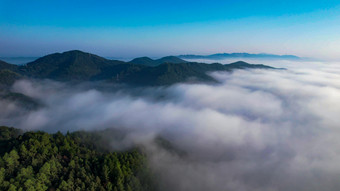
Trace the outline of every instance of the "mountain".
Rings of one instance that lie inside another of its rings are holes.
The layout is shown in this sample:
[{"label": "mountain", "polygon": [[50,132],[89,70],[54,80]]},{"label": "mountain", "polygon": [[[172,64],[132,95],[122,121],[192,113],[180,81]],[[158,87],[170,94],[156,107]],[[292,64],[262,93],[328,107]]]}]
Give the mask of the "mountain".
[{"label": "mountain", "polygon": [[193,62],[188,62],[173,56],[164,57],[160,59],[154,60],[147,57],[137,58],[129,62],[113,60],[109,60],[99,56],[76,50],[60,53],[56,53],[48,55],[22,66],[13,66],[9,64],[3,64],[3,68],[8,68],[6,75],[10,75],[10,71],[15,72],[20,76],[41,79],[50,79],[60,81],[106,81],[118,83],[124,83],[136,85],[170,85],[176,83],[189,81],[194,82],[212,82],[216,81],[206,73],[208,72],[215,71],[232,71],[233,69],[256,68],[273,69],[272,67],[261,65],[254,65],[244,62],[240,62],[224,65],[218,63],[208,64]]},{"label": "mountain", "polygon": [[14,71],[18,69],[18,66],[13,64],[10,64],[1,60],[0,61],[0,70],[5,70],[3,69]]},{"label": "mountain", "polygon": [[129,63],[140,65],[151,66],[157,66],[166,63],[172,63],[177,64],[181,63],[185,63],[188,61],[186,61],[174,56],[167,56],[156,60],[154,60],[148,57],[144,57],[136,58],[130,61]]},{"label": "mountain", "polygon": [[27,75],[31,77],[46,78],[60,80],[90,80],[94,76],[109,68],[113,65],[125,63],[120,61],[108,60],[93,54],[83,52],[78,50],[68,51],[69,52],[51,54],[40,58],[21,67],[21,68]]},{"label": "mountain", "polygon": [[34,109],[38,108],[40,104],[32,98],[23,94],[11,92],[11,87],[15,82],[17,80],[22,78],[23,76],[15,72],[11,71],[7,69],[2,69],[4,70],[0,70],[0,99],[2,100],[14,102],[23,108],[28,109]]},{"label": "mountain", "polygon": [[16,105],[21,107],[23,109],[29,110],[33,110],[37,109],[41,106],[44,106],[35,99],[24,94],[11,92],[9,91],[5,91],[7,92],[0,92],[0,96],[1,100],[4,100],[9,101],[16,104]]},{"label": "mountain", "polygon": [[175,83],[186,82],[186,81],[193,82],[216,82],[215,79],[208,75],[207,72],[220,71],[231,71],[234,69],[257,68],[264,69],[275,69],[269,66],[261,65],[254,65],[246,63],[247,62],[236,62],[231,64],[227,64],[223,65],[218,63],[211,64],[207,64],[194,62],[188,62],[179,64],[167,63],[159,65],[155,67],[146,67],[139,70],[131,74],[124,79],[124,81],[130,84],[141,85],[170,85]]},{"label": "mountain", "polygon": [[10,70],[4,69],[5,70],[0,70],[0,88],[2,89],[6,89],[10,87],[10,86],[14,84],[15,81],[21,78],[21,75],[17,73]]},{"label": "mountain", "polygon": [[186,63],[187,61],[181,59],[175,56],[167,56],[162,58],[161,58],[157,60],[158,62],[163,63],[173,63],[175,64]]},{"label": "mountain", "polygon": [[151,66],[156,66],[160,64],[159,62],[148,57],[138,57],[140,58],[136,58],[130,61],[129,63],[140,65]]},{"label": "mountain", "polygon": [[[262,69],[268,68],[267,69],[273,68],[262,64],[250,64],[246,62],[242,61],[238,61],[230,64],[225,64],[224,66],[231,69],[240,69],[255,68],[253,69],[257,68]],[[280,69],[282,69],[281,67]]]},{"label": "mountain", "polygon": [[240,53],[217,53],[219,54],[205,55],[182,55],[178,56],[179,58],[186,59],[207,59],[218,60],[230,58],[244,58],[263,59],[274,59],[293,60],[298,60],[302,58],[292,55],[284,55],[266,54],[258,54]]}]

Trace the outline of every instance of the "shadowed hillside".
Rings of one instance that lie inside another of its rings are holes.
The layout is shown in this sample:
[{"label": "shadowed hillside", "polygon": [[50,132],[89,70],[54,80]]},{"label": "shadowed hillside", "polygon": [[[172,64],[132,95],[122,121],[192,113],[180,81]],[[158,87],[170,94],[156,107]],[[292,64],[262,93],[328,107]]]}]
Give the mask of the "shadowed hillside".
[{"label": "shadowed hillside", "polygon": [[49,79],[61,81],[94,81],[101,80],[119,83],[126,83],[136,85],[169,85],[181,82],[212,82],[215,80],[208,75],[207,72],[218,71],[231,71],[234,69],[259,68],[264,69],[273,69],[272,67],[261,65],[254,65],[243,62],[238,62],[230,64],[224,65],[218,63],[212,64],[208,64],[185,61],[173,56],[164,57],[157,60],[153,60],[147,57],[137,58],[129,62],[113,60],[109,60],[99,56],[77,50],[60,53],[55,53],[40,58],[23,66],[18,66],[5,63],[1,65],[2,68],[17,72],[26,77],[42,79]]},{"label": "shadowed hillside", "polygon": [[15,71],[17,70],[18,66],[13,64],[10,64],[6,62],[0,60],[0,70],[4,70],[5,69]]},{"label": "shadowed hillside", "polygon": [[176,64],[184,63],[188,62],[186,61],[174,56],[166,56],[168,57],[159,58],[161,59],[154,60],[148,57],[144,57],[136,58],[130,61],[130,63],[141,65],[150,66],[156,66],[167,63],[171,63]]}]

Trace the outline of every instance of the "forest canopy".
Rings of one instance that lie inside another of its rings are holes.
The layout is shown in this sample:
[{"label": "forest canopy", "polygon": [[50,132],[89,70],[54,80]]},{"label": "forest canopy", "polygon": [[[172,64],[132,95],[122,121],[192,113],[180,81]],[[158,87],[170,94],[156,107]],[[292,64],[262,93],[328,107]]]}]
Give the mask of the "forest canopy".
[{"label": "forest canopy", "polygon": [[96,134],[92,134],[89,132],[79,132],[63,134],[59,132],[54,134],[49,134],[41,131],[33,132],[23,132],[18,129],[0,126],[0,190],[56,190],[60,191],[77,190],[99,190],[132,191],[155,190],[155,186],[152,180],[152,176],[146,162],[146,157],[141,150],[136,148],[121,152],[111,152],[108,150],[98,148],[94,141],[98,138]]}]

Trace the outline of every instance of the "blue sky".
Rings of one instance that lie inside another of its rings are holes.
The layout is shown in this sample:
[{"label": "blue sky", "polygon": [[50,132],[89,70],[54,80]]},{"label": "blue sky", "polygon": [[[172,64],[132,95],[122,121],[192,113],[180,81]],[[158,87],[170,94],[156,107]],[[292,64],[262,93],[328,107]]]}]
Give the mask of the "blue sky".
[{"label": "blue sky", "polygon": [[212,0],[208,1],[180,1],[176,0],[170,1],[127,0],[117,1],[99,1],[85,0],[81,1],[61,0],[35,0],[27,1],[0,0],[0,56],[41,56],[49,53],[77,49],[91,52],[104,56],[121,57],[158,56],[184,54],[207,54],[221,52],[243,52],[258,53],[295,54],[301,56],[334,59],[340,59],[340,2],[331,0],[325,1],[286,0],[282,1],[257,0],[219,1]]}]

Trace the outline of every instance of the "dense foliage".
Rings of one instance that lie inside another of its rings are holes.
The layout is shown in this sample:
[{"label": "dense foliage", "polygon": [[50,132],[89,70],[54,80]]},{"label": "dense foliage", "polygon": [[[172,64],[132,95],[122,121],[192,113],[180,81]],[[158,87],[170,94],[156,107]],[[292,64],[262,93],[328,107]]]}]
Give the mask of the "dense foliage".
[{"label": "dense foliage", "polygon": [[8,87],[12,85],[13,85],[16,80],[20,79],[21,76],[18,74],[14,72],[7,69],[2,69],[4,70],[0,70],[0,87],[3,89]]},{"label": "dense foliage", "polygon": [[16,71],[18,68],[18,66],[13,64],[10,64],[0,60],[0,70],[7,70]]},{"label": "dense foliage", "polygon": [[63,133],[50,134],[43,132],[29,132],[23,133],[16,129],[5,127],[0,127],[0,144],[1,148],[0,159],[0,190],[58,190],[62,191],[75,190],[115,190],[117,191],[154,190],[154,185],[152,184],[150,172],[148,170],[145,157],[141,152],[135,149],[124,152],[115,152],[101,151],[93,146],[90,140],[94,140],[90,133],[82,132],[62,134]]},{"label": "dense foliage", "polygon": [[179,64],[188,62],[186,61],[174,56],[169,56],[154,60],[148,57],[142,57],[136,58],[130,61],[129,63],[137,64],[138,65],[153,66],[157,66],[163,64],[168,63]]}]

